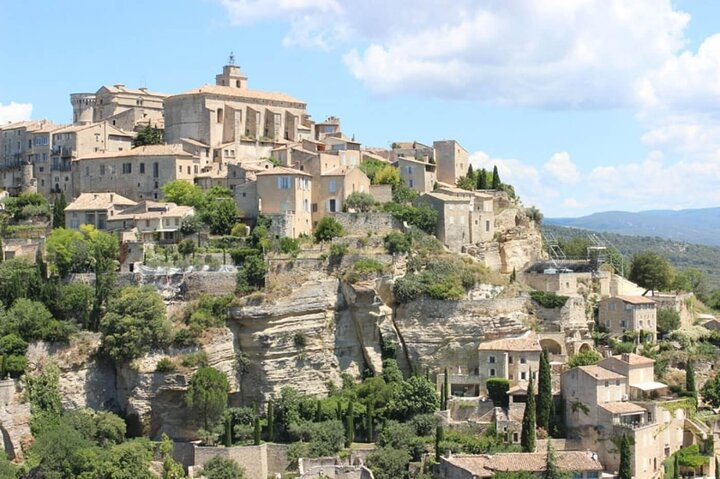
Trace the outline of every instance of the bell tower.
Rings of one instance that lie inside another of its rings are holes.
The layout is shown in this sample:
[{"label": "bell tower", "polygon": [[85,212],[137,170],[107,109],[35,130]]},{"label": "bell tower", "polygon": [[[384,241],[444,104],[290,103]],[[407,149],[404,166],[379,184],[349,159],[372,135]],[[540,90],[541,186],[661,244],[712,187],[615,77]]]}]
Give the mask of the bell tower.
[{"label": "bell tower", "polygon": [[221,74],[216,75],[216,85],[242,89],[247,88],[247,83],[248,77],[243,74],[239,66],[235,62],[234,54],[231,51],[227,64],[223,66],[223,70]]}]

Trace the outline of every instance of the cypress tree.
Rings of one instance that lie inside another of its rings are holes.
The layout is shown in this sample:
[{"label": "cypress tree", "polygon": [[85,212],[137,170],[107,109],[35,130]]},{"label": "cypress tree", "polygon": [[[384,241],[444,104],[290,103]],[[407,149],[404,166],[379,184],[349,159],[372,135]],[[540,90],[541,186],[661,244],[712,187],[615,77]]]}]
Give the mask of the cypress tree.
[{"label": "cypress tree", "polygon": [[342,420],[343,418],[342,407],[339,401],[336,404],[336,417],[338,420]]},{"label": "cypress tree", "polygon": [[493,168],[492,183],[491,188],[495,190],[499,189],[501,185],[501,183],[497,166],[494,166]]},{"label": "cypress tree", "polygon": [[688,360],[687,364],[686,375],[686,390],[689,392],[695,393],[696,391],[695,377],[694,368],[694,364],[692,360]]},{"label": "cypress tree", "polygon": [[445,399],[445,406],[443,410],[447,410],[448,406],[448,403],[451,395],[450,384],[449,376],[447,366],[444,370],[444,377]]},{"label": "cypress tree", "polygon": [[232,445],[232,420],[230,415],[228,415],[225,420],[225,430],[224,443],[225,447],[231,447]]},{"label": "cypress tree", "polygon": [[440,463],[440,459],[442,451],[440,445],[444,438],[444,431],[442,425],[438,425],[436,428],[435,445],[435,459],[437,463]]},{"label": "cypress tree", "polygon": [[64,211],[67,206],[67,201],[64,192],[61,192],[53,204],[52,219],[52,229],[61,228],[65,226],[65,216]]},{"label": "cypress tree", "polygon": [[532,375],[532,371],[530,371],[530,379],[528,383],[527,396],[527,400],[522,422],[521,439],[522,452],[535,452],[536,430],[536,404],[534,390],[534,383]]},{"label": "cypress tree", "polygon": [[274,440],[274,410],[272,401],[269,401],[267,408],[267,431],[268,441],[271,442]]},{"label": "cypress tree", "polygon": [[517,278],[516,275],[516,269],[514,266],[511,274],[510,277],[510,282],[513,283],[515,282]]},{"label": "cypress tree", "polygon": [[[620,440],[620,458],[619,475],[619,479],[632,479],[631,452],[630,442],[627,436],[624,433]],[[676,456],[676,472],[677,474],[677,454]]]},{"label": "cypress tree", "polygon": [[715,476],[714,474],[715,479],[720,479],[720,459],[716,458],[715,461]]},{"label": "cypress tree", "polygon": [[445,385],[444,382],[441,386],[440,399],[440,410],[444,411],[445,409],[446,411],[446,402],[447,404],[446,397]]},{"label": "cypress tree", "polygon": [[546,466],[545,470],[543,474],[543,479],[561,479],[566,476],[562,472],[558,468],[554,451],[552,444],[550,440],[548,440],[547,445]]},{"label": "cypress tree", "polygon": [[471,163],[468,167],[467,171],[467,175],[466,175],[469,179],[473,179],[474,181],[475,175],[473,168]]},{"label": "cypress tree", "polygon": [[353,403],[354,402],[350,401],[348,407],[346,417],[346,434],[345,447],[348,448],[350,447],[353,441],[354,437],[354,418]]},{"label": "cypress tree", "polygon": [[374,405],[372,400],[367,403],[367,438],[368,442],[373,442],[374,436]]},{"label": "cypress tree", "polygon": [[259,416],[256,415],[254,419],[254,445],[258,446],[261,442],[261,431],[260,420]]},{"label": "cypress tree", "polygon": [[549,433],[550,419],[550,414],[552,398],[551,372],[550,370],[549,357],[547,349],[543,349],[540,360],[538,379],[538,386],[537,415],[537,427],[542,428]]},{"label": "cypress tree", "polygon": [[315,422],[321,422],[322,418],[322,410],[321,401],[317,399],[316,403],[315,418]]},{"label": "cypress tree", "polygon": [[479,190],[483,190],[488,189],[487,178],[487,171],[483,168],[482,168],[479,173],[477,179],[477,189]]}]

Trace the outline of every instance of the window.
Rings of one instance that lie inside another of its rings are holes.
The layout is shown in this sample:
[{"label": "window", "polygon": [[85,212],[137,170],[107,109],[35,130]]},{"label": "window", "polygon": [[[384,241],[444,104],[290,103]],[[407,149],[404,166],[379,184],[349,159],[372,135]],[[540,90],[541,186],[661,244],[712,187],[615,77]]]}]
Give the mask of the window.
[{"label": "window", "polygon": [[604,383],[604,387],[607,387],[605,388],[609,387],[609,381],[605,381]]},{"label": "window", "polygon": [[520,379],[523,381],[527,380],[527,372],[521,372],[520,375]]},{"label": "window", "polygon": [[527,362],[527,361],[526,357],[521,357],[520,359],[520,363],[522,364],[526,364]]},{"label": "window", "polygon": [[217,111],[217,120],[216,118],[217,123],[222,123],[223,121],[224,111],[223,113],[223,108],[218,108]]},{"label": "window", "polygon": [[489,376],[491,377],[495,377],[496,375],[496,371],[493,367],[493,369],[489,369]]},{"label": "window", "polygon": [[337,184],[335,179],[329,181],[329,192],[331,193],[335,193],[337,190]]},{"label": "window", "polygon": [[150,226],[150,220],[145,220],[145,226],[148,227]]},{"label": "window", "polygon": [[[158,178],[159,176],[159,164],[158,162],[154,162],[153,165],[153,176],[154,178]],[[157,189],[157,186],[156,187]]]},{"label": "window", "polygon": [[517,432],[514,432],[513,435],[513,442],[519,442],[519,436]]},{"label": "window", "polygon": [[485,224],[485,228],[486,232],[489,232],[490,230],[490,221],[488,220],[486,220]]},{"label": "window", "polygon": [[616,386],[620,386],[620,380],[618,379],[616,379],[615,384]]},{"label": "window", "polygon": [[306,212],[310,212],[310,206],[309,201],[308,199],[304,199],[304,211]]},{"label": "window", "polygon": [[414,186],[414,181],[413,179],[409,179],[408,182],[408,186],[411,188],[415,187]]},{"label": "window", "polygon": [[100,165],[100,174],[101,176],[105,175],[105,165]]},{"label": "window", "polygon": [[316,212],[318,211],[318,207],[317,203],[313,203],[312,206],[312,212]]},{"label": "window", "polygon": [[290,189],[292,186],[292,177],[288,176],[279,176],[278,179],[278,186],[277,184],[278,189]]},{"label": "window", "polygon": [[178,165],[178,172],[181,173],[182,173],[182,165]]},{"label": "window", "polygon": [[412,173],[412,166],[407,166],[406,168],[407,174],[411,175]]},{"label": "window", "polygon": [[140,174],[145,174],[145,165],[144,163],[140,163],[139,167],[140,171]]},{"label": "window", "polygon": [[336,212],[336,200],[334,199],[330,199],[328,202],[328,211],[331,212]]},{"label": "window", "polygon": [[90,170],[89,166],[86,166],[85,169],[85,176],[90,176]]},{"label": "window", "polygon": [[496,360],[495,356],[489,356],[488,359],[488,363],[493,364],[497,361]]},{"label": "window", "polygon": [[511,356],[508,357],[508,362],[509,364],[513,364],[513,357]]}]

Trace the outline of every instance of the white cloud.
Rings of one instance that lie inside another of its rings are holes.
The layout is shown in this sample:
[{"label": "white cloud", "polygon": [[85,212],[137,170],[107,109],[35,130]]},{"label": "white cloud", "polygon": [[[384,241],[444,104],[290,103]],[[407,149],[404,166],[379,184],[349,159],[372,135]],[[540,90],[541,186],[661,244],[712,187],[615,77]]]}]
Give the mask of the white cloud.
[{"label": "white cloud", "polygon": [[10,102],[8,105],[0,104],[0,125],[5,123],[29,120],[31,116],[33,106],[29,103],[20,103]]},{"label": "white cloud", "polygon": [[284,43],[326,47],[339,44],[345,50],[344,61],[355,77],[376,93],[418,92],[445,98],[477,99],[494,103],[559,108],[624,106],[634,102],[634,85],[645,72],[662,64],[683,47],[683,33],[690,16],[674,9],[671,0],[547,0],[494,1],[455,0],[449,5],[447,0],[367,0],[363,2],[352,0],[220,0],[227,9],[233,22],[243,24],[266,20],[285,21],[291,24]]},{"label": "white cloud", "polygon": [[565,152],[555,153],[544,165],[543,169],[561,183],[569,184],[576,183],[580,180],[580,174],[576,166],[571,159],[569,153]]}]

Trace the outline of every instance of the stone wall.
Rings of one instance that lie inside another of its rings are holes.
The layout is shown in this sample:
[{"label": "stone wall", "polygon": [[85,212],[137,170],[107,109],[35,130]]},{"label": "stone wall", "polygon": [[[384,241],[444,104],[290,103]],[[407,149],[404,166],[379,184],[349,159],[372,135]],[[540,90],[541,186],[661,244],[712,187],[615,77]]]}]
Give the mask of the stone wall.
[{"label": "stone wall", "polygon": [[370,185],[370,193],[375,199],[377,202],[384,203],[392,201],[392,185]]},{"label": "stone wall", "polygon": [[286,472],[290,464],[287,455],[287,446],[276,444],[263,444],[259,446],[213,447],[194,446],[193,471],[197,472],[201,466],[214,457],[219,456],[234,460],[244,468],[246,479],[266,479],[270,475]]},{"label": "stone wall", "polygon": [[567,329],[574,330],[583,329],[587,329],[586,303],[583,297],[570,297],[562,308],[545,308],[534,302],[533,303],[536,307],[536,313],[544,331],[563,331]]},{"label": "stone wall", "polygon": [[394,230],[402,230],[402,223],[390,213],[374,212],[368,213],[337,213],[332,216],[343,226],[346,235],[356,235],[367,236],[368,234],[377,235],[385,235]]}]

